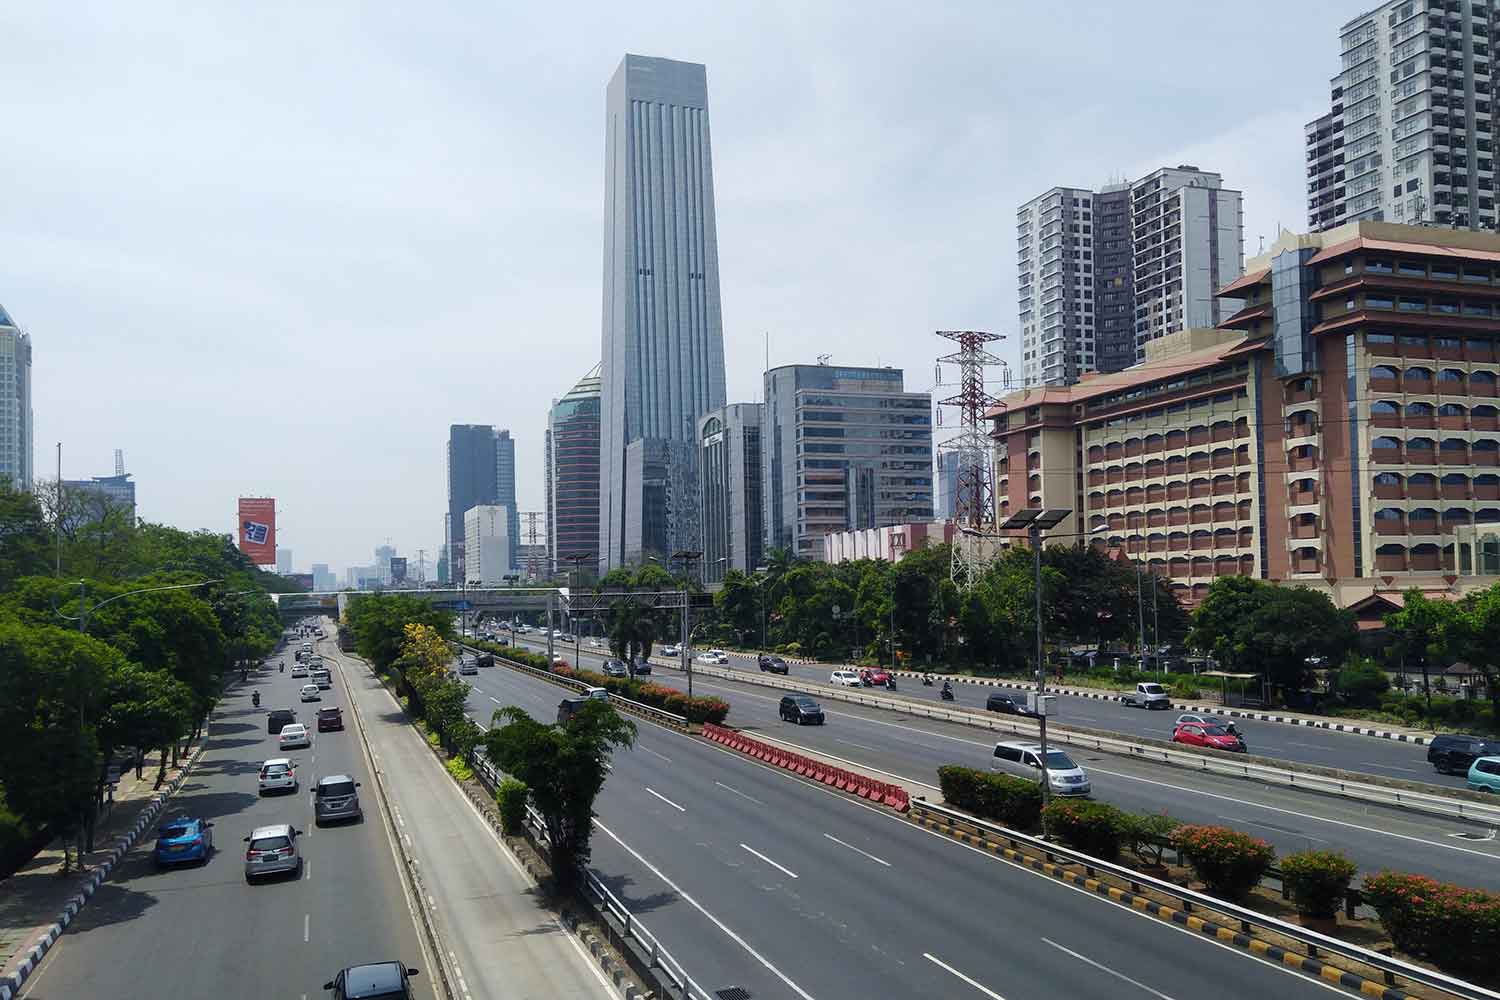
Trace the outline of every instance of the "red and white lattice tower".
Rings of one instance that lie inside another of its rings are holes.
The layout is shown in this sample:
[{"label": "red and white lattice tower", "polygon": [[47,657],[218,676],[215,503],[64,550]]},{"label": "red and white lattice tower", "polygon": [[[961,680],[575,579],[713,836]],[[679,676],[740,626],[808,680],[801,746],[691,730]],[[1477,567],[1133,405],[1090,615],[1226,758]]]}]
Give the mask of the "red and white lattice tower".
[{"label": "red and white lattice tower", "polygon": [[991,440],[985,426],[985,414],[997,400],[986,391],[985,370],[988,365],[1004,364],[985,345],[1003,339],[1001,335],[978,331],[937,331],[938,336],[955,342],[960,350],[937,359],[941,363],[956,364],[960,372],[956,394],[940,401],[940,405],[958,407],[961,425],[957,434],[940,444],[940,453],[954,453],[958,464],[953,515],[955,529],[952,550],[951,577],[958,588],[968,588],[979,579],[994,554],[996,511],[991,456]]}]

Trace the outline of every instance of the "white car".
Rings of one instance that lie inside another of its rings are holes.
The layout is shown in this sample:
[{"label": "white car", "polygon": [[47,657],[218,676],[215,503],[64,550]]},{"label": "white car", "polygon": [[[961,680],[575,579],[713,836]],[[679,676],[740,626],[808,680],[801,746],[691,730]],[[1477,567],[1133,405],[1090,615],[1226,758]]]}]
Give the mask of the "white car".
[{"label": "white car", "polygon": [[682,651],[679,645],[673,644],[662,647],[660,651],[663,656],[673,657],[680,656]]},{"label": "white car", "polygon": [[719,655],[711,651],[707,651],[697,655],[695,658],[696,662],[712,664],[718,664],[727,662],[727,659],[721,659]]},{"label": "white car", "polygon": [[276,758],[264,761],[260,768],[258,784],[260,793],[285,790],[295,792],[299,786],[294,763],[286,758]]},{"label": "white car", "polygon": [[302,702],[306,702],[317,701],[321,699],[320,688],[316,683],[303,685],[300,690],[300,698]]},{"label": "white car", "polygon": [[291,676],[294,678],[302,677],[304,678],[308,676],[308,669],[303,663],[295,663],[291,669]]},{"label": "white car", "polygon": [[551,662],[554,664],[564,663],[564,657],[560,654],[554,653]]},{"label": "white car", "polygon": [[310,747],[311,740],[306,726],[300,723],[294,723],[284,726],[279,735],[279,748],[283,750]]},{"label": "white car", "polygon": [[850,670],[836,670],[830,673],[829,682],[835,686],[854,687],[862,687],[863,683],[857,671]]},{"label": "white car", "polygon": [[588,639],[588,645],[592,648],[600,648],[602,644],[599,640],[595,638]]}]

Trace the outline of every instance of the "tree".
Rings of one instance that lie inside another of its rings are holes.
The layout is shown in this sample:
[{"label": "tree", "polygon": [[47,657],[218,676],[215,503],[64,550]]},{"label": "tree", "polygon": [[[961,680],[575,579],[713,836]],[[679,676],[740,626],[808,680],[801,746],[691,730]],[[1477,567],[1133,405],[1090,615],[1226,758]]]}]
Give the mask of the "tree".
[{"label": "tree", "polygon": [[[1465,622],[1458,606],[1448,600],[1429,600],[1415,587],[1403,592],[1401,609],[1385,616],[1385,628],[1394,638],[1390,651],[1398,660],[1404,674],[1406,664],[1415,660],[1421,669],[1424,693],[1429,711],[1431,706],[1430,666],[1434,663],[1442,664],[1454,655],[1451,646],[1468,646],[1470,652],[1483,656],[1482,650],[1474,648],[1475,643],[1463,640],[1477,638],[1479,633],[1471,629],[1464,633],[1458,630]],[[1472,617],[1467,624],[1478,624]]]},{"label": "tree", "polygon": [[8,480],[0,479],[0,592],[8,591],[19,578],[34,574],[45,573],[49,568],[51,543],[40,505],[32,494],[17,491],[11,488]]},{"label": "tree", "polygon": [[1249,667],[1264,674],[1271,685],[1284,693],[1307,685],[1311,675],[1309,661],[1318,658],[1339,664],[1357,644],[1357,634],[1352,613],[1337,608],[1326,594],[1306,588],[1277,586],[1246,577],[1219,577],[1194,615],[1189,642],[1199,649],[1209,650],[1226,665]]},{"label": "tree", "polygon": [[1500,729],[1500,584],[1496,584],[1484,590],[1468,595],[1459,607],[1443,632],[1449,646],[1455,647],[1465,661],[1483,676],[1492,710],[1492,724]]},{"label": "tree", "polygon": [[714,604],[722,622],[734,632],[737,644],[746,645],[760,640],[761,621],[760,596],[754,578],[737,569],[732,569],[727,572],[721,588],[714,596]]},{"label": "tree", "polygon": [[615,657],[625,662],[633,677],[636,663],[649,658],[658,627],[651,613],[631,600],[616,601],[610,612],[610,647]]},{"label": "tree", "polygon": [[550,845],[553,874],[559,891],[569,891],[577,885],[581,868],[589,861],[594,802],[605,781],[613,750],[632,746],[637,728],[607,704],[590,699],[566,724],[549,726],[538,722],[517,706],[506,706],[494,714],[495,727],[482,738],[488,755],[503,771],[527,785],[534,805],[542,816]]},{"label": "tree", "polygon": [[401,653],[402,644],[405,640],[405,625],[418,624],[429,626],[443,639],[452,638],[452,613],[435,607],[424,599],[402,595],[369,594],[351,598],[346,609],[348,624],[355,637],[356,651],[379,670],[389,670]]}]

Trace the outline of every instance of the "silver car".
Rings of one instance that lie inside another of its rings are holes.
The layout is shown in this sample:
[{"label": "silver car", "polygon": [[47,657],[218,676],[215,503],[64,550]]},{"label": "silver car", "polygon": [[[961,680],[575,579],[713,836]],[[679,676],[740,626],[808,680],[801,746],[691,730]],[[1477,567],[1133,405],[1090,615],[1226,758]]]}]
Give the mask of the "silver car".
[{"label": "silver car", "polygon": [[321,824],[325,822],[348,819],[362,819],[362,811],[357,791],[360,783],[344,773],[322,777],[315,787],[315,822]]},{"label": "silver car", "polygon": [[244,838],[247,845],[245,864],[245,876],[248,883],[258,877],[289,872],[294,872],[300,877],[303,863],[297,841],[302,832],[287,824],[277,824],[255,828],[249,837]]}]

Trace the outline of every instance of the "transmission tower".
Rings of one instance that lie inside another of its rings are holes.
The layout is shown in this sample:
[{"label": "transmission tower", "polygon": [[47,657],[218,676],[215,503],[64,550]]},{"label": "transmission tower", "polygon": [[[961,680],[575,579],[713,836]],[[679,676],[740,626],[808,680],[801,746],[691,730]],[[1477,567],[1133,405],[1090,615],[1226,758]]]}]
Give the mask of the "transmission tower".
[{"label": "transmission tower", "polygon": [[1002,339],[1001,335],[978,331],[936,331],[938,336],[955,342],[960,350],[938,358],[939,365],[949,363],[960,367],[956,394],[940,401],[940,405],[959,408],[960,431],[940,445],[940,452],[953,453],[958,464],[953,515],[956,531],[952,547],[951,578],[960,589],[967,589],[978,580],[993,555],[996,518],[994,483],[991,473],[991,442],[984,425],[985,414],[997,400],[986,390],[985,367],[1004,363],[987,349],[987,344]]},{"label": "transmission tower", "polygon": [[541,577],[541,561],[538,556],[538,547],[540,534],[538,526],[544,517],[544,512],[530,511],[521,513],[521,517],[526,520],[526,533],[528,548],[527,572],[530,579],[535,580]]}]

